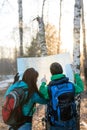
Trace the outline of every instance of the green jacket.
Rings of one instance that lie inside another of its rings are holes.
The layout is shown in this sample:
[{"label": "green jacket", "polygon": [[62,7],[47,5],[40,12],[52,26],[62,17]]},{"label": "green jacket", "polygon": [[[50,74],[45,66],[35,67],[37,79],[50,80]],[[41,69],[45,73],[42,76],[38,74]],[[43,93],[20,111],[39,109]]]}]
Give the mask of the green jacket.
[{"label": "green jacket", "polygon": [[[75,81],[74,85],[75,89],[75,94],[78,94],[84,91],[84,85],[82,80],[79,75],[80,74],[76,74],[74,75]],[[40,91],[44,97],[45,99],[49,99],[48,88],[48,87],[45,82],[42,82],[42,83],[40,87]],[[63,74],[55,74],[57,75],[53,75],[51,78],[51,81],[55,80],[59,79],[58,80],[64,77],[67,77]]]}]

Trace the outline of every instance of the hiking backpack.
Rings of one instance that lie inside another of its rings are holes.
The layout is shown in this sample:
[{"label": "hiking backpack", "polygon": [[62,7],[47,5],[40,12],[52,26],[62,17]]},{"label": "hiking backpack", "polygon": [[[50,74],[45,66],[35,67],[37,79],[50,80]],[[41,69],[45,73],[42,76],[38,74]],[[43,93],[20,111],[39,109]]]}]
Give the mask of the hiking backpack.
[{"label": "hiking backpack", "polygon": [[69,78],[63,78],[63,79],[56,81],[51,81],[48,86],[48,90],[50,98],[49,102],[47,106],[47,117],[48,121],[52,124],[51,125],[57,126],[62,124],[64,120],[64,122],[65,122],[71,119],[76,116],[76,106],[74,98],[75,96],[75,91],[73,83],[69,82],[68,79]]},{"label": "hiking backpack", "polygon": [[27,101],[25,101],[25,96],[27,99],[26,95],[28,95],[28,88],[19,87],[14,89],[6,96],[6,99],[3,106],[2,107],[2,116],[4,123],[7,123],[5,124],[9,125],[13,127],[16,127],[17,125],[17,127],[24,123],[25,119],[24,121],[24,117],[22,113],[22,108],[23,104]]}]

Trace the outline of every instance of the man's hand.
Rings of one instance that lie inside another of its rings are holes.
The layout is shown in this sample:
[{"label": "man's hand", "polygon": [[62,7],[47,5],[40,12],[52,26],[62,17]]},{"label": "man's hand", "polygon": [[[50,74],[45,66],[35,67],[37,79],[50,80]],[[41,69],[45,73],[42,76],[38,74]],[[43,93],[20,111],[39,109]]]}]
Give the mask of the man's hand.
[{"label": "man's hand", "polygon": [[44,75],[44,76],[41,80],[41,82],[45,82],[46,83],[47,82],[46,75]]}]

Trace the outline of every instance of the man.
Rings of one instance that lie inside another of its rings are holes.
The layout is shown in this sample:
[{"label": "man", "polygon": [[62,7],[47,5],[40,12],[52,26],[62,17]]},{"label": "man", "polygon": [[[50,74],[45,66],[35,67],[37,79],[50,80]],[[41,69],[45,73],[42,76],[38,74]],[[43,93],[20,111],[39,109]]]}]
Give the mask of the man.
[{"label": "man", "polygon": [[[55,62],[51,64],[50,67],[50,71],[52,76],[51,77],[51,81],[48,86],[47,84],[46,86],[46,79],[44,78],[42,79],[42,83],[40,87],[40,91],[44,97],[45,99],[49,99],[49,103],[50,102],[52,95],[50,97],[49,90],[49,86],[51,86],[51,84],[54,84],[58,82],[59,83],[60,81],[62,85],[63,82],[69,82],[68,78],[63,74],[63,69],[61,65],[62,64],[60,64],[56,62]],[[51,120],[53,119],[49,120],[50,126],[49,130],[64,130],[62,129],[67,130],[77,130],[76,125],[76,118],[72,118],[69,120],[61,123],[60,121],[59,124],[59,125],[52,124],[52,121]],[[73,84],[73,85],[75,89],[75,95],[76,95],[84,91],[84,85],[79,75],[80,74],[75,74],[74,76],[75,80],[75,84]],[[72,128],[69,127],[73,126],[72,127]],[[64,125],[61,124],[63,123]],[[49,116],[48,114],[47,116]]]}]

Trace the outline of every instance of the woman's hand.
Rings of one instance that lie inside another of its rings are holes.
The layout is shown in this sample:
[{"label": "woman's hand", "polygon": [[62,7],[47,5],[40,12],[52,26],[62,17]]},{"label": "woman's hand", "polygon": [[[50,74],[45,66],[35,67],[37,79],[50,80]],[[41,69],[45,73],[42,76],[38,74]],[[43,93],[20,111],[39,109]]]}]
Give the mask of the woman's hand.
[{"label": "woman's hand", "polygon": [[19,76],[20,78],[19,73],[16,73],[15,77],[14,75],[14,80],[13,84],[17,82],[18,80],[19,82]]}]

